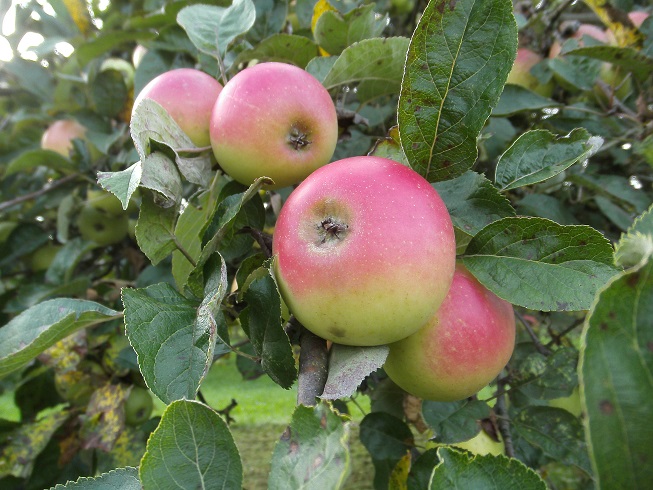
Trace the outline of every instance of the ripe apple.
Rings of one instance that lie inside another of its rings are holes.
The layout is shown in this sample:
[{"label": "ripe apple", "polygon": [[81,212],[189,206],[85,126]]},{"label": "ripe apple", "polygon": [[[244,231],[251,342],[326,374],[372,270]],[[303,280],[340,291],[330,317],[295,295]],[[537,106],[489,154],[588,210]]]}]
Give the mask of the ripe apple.
[{"label": "ripe apple", "polygon": [[407,392],[424,399],[436,401],[452,401],[464,399],[476,393],[496,377],[504,367],[512,355],[515,339],[515,319],[512,305],[501,299],[481,285],[468,270],[459,264],[456,268],[451,287],[443,303],[427,324],[416,333],[391,345],[389,354],[384,366],[385,371],[392,380]]},{"label": "ripe apple", "polygon": [[86,134],[86,128],[75,120],[69,119],[63,119],[53,122],[47,129],[42,136],[41,141],[41,148],[57,152],[63,156],[68,158],[73,146],[72,139],[84,139]]},{"label": "ripe apple", "polygon": [[441,198],[429,183],[413,170],[389,159],[369,156],[359,156],[336,161],[315,171],[292,192],[280,211],[273,238],[274,270],[281,294],[289,309],[306,328],[319,336],[340,344],[366,346],[387,344],[403,338],[418,330],[435,312],[449,289],[455,266],[455,240],[450,216]]},{"label": "ripe apple", "polygon": [[541,62],[543,58],[538,54],[531,50],[526,48],[520,48],[517,52],[516,58],[506,83],[519,85],[530,90],[546,97],[550,97],[553,93],[554,85],[552,81],[543,84],[531,73],[531,69],[537,64]]},{"label": "ripe apple", "polygon": [[204,147],[210,145],[209,124],[212,109],[223,86],[214,78],[199,70],[188,68],[181,68],[166,72],[156,77],[147,84],[138,95],[134,103],[134,111],[143,99],[153,100],[163,107],[197,147]]},{"label": "ripe apple", "polygon": [[148,389],[137,386],[134,385],[125,403],[125,423],[133,426],[140,425],[149,420],[153,410],[153,401]]},{"label": "ripe apple", "polygon": [[266,176],[272,178],[276,184],[269,188],[279,188],[299,183],[313,171],[329,162],[334,152],[338,136],[338,123],[335,107],[330,95],[320,82],[307,72],[293,65],[275,62],[267,62],[248,67],[233,77],[226,85],[218,98],[211,117],[210,129],[213,152],[222,169],[235,180],[249,186],[257,177]]},{"label": "ripe apple", "polygon": [[117,243],[123,240],[128,233],[128,216],[126,213],[121,215],[114,215],[107,213],[95,208],[87,203],[82,209],[77,220],[77,225],[81,235],[84,239],[92,241],[101,246],[104,246]]}]

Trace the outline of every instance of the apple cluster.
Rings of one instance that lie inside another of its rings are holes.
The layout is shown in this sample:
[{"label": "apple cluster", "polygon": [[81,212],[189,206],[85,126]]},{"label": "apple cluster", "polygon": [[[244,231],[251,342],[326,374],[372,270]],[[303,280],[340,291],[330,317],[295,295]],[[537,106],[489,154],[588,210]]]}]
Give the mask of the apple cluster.
[{"label": "apple cluster", "polygon": [[284,203],[276,222],[272,247],[274,273],[282,298],[290,311],[308,330],[331,342],[354,346],[390,345],[385,371],[398,385],[414,395],[431,400],[456,400],[471,396],[495,378],[508,361],[514,347],[515,325],[512,306],[483,287],[469,272],[456,263],[456,246],[453,224],[445,204],[431,184],[411,168],[389,159],[367,155],[332,161],[338,137],[338,120],[331,94],[309,73],[292,65],[272,62],[253,65],[239,72],[222,87],[215,79],[197,70],[181,69],[164,73],[148,84],[135,100],[135,109],[144,97],[158,101],[197,146],[210,145],[221,169],[236,181],[248,185],[264,175],[274,181],[269,190],[298,184]]}]

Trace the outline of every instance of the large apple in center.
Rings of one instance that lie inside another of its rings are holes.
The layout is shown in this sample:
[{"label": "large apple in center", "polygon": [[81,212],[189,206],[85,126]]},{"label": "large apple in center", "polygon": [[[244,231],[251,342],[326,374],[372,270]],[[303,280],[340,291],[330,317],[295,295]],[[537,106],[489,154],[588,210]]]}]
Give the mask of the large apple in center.
[{"label": "large apple in center", "polygon": [[337,161],[316,170],[293,191],[283,206],[278,218],[273,239],[274,270],[281,294],[289,309],[303,325],[317,335],[337,343],[358,346],[382,345],[402,339],[421,328],[435,312],[449,289],[455,266],[455,241],[451,218],[440,196],[426,180],[413,170],[389,159],[362,155]]},{"label": "large apple in center", "polygon": [[334,152],[338,136],[338,126],[336,110],[330,95],[318,80],[304,70],[293,65],[275,62],[267,62],[248,67],[234,76],[219,95],[212,113],[210,127],[211,143],[216,159],[224,171],[234,179],[246,185],[251,184],[257,177],[266,176],[272,178],[276,184],[268,188],[280,188],[299,183],[313,171],[329,162]]},{"label": "large apple in center", "polygon": [[506,365],[514,351],[515,335],[515,319],[512,305],[485,288],[467,269],[460,264],[456,270],[449,293],[437,312],[425,326],[416,333],[391,345],[389,354],[384,366],[386,373],[396,384],[408,392],[423,399],[438,401],[452,401],[464,399],[476,393],[494,379]]}]

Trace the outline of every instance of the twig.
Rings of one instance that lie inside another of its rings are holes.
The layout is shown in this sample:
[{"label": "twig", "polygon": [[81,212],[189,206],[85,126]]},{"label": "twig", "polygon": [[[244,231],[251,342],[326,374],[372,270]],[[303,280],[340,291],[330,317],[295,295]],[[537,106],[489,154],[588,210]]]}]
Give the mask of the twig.
[{"label": "twig", "polygon": [[312,333],[304,327],[302,327],[300,338],[300,346],[299,369],[298,384],[297,405],[314,406],[316,403],[316,398],[322,394],[326,383],[328,371],[328,354],[325,340]]},{"label": "twig", "polygon": [[260,230],[247,226],[239,230],[244,233],[249,233],[256,241],[267,258],[272,257],[272,236]]},{"label": "twig", "polygon": [[78,178],[78,174],[72,174],[45,185],[42,189],[18,197],[11,200],[0,203],[0,212],[13,206],[39,197]]},{"label": "twig", "polygon": [[546,347],[550,347],[555,344],[559,343],[560,339],[576,328],[584,323],[586,319],[582,318],[584,319],[579,320],[559,333],[552,333],[549,328],[549,333],[552,338],[546,345]]},{"label": "twig", "polygon": [[231,410],[233,410],[238,404],[236,400],[232,398],[230,404],[225,407],[225,408],[218,410],[216,412],[224,416],[226,420],[226,423],[229,424],[233,422],[235,422],[235,420],[230,414]]},{"label": "twig", "polygon": [[537,336],[532,329],[530,325],[526,320],[519,312],[515,311],[515,315],[520,321],[522,323],[533,342],[537,351],[544,356],[549,356],[553,352],[549,349],[541,343]]},{"label": "twig", "polygon": [[[497,424],[503,440],[506,456],[510,457],[514,457],[515,453],[511,433],[509,416],[506,407],[505,393],[503,393],[497,397],[497,401],[495,405],[494,410],[497,416]],[[499,390],[503,391],[503,386],[500,383]]]}]

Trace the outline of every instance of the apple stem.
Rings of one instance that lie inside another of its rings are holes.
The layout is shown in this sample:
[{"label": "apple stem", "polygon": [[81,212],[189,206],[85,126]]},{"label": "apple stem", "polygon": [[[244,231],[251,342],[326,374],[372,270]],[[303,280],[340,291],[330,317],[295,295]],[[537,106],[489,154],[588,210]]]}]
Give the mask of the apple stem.
[{"label": "apple stem", "polygon": [[348,229],[348,225],[341,223],[337,221],[331,217],[327,217],[320,223],[319,227],[322,234],[322,238],[321,243],[324,243],[328,240],[338,239],[338,240],[342,239],[342,234]]},{"label": "apple stem", "polygon": [[293,147],[293,149],[298,151],[303,149],[312,143],[308,138],[308,134],[304,132],[294,125],[291,129],[288,139],[289,144]]},{"label": "apple stem", "polygon": [[301,331],[299,340],[300,348],[298,382],[297,405],[314,406],[317,398],[322,394],[326,383],[328,372],[328,354],[326,341],[309,331],[305,327],[301,326]]}]

